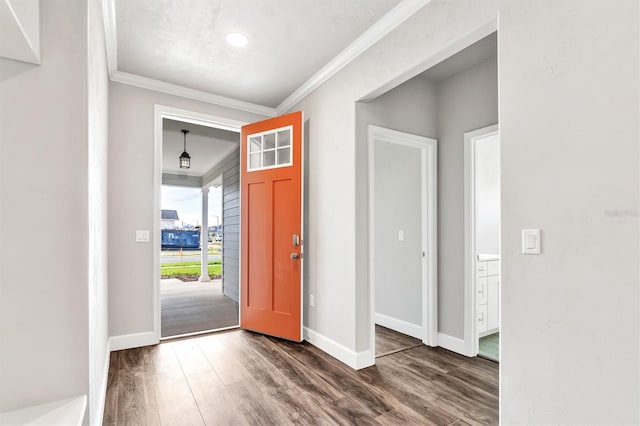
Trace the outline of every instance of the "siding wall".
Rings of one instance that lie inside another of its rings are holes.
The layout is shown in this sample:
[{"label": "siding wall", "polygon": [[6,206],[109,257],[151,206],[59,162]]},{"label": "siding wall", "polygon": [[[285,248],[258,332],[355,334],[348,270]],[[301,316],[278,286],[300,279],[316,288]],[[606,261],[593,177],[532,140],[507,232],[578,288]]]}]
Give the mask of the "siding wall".
[{"label": "siding wall", "polygon": [[223,193],[222,212],[224,229],[223,230],[223,294],[239,303],[239,249],[240,205],[239,166],[240,168],[239,149],[226,159],[223,166],[223,185]]}]

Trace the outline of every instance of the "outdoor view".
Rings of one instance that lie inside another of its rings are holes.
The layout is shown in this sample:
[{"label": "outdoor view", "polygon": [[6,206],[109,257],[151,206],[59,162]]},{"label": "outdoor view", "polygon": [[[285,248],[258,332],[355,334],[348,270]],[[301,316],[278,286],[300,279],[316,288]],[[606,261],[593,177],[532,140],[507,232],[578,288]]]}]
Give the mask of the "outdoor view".
[{"label": "outdoor view", "polygon": [[[162,231],[161,275],[163,279],[176,278],[182,281],[198,281],[201,274],[201,257],[200,240],[202,209],[202,194],[200,189],[169,186],[162,186]],[[209,275],[211,279],[221,279],[222,259],[221,188],[211,187],[209,192],[208,215],[208,231]]]},{"label": "outdoor view", "polygon": [[[222,194],[221,187],[210,187],[208,197],[208,226],[206,230],[202,230],[202,204],[203,196],[201,188],[187,188],[162,185],[161,261],[161,337],[173,336],[233,326],[238,324],[237,303],[223,294],[222,281],[222,247],[223,243],[222,204]],[[208,242],[206,246],[208,261],[208,276],[202,276],[201,232],[206,232]]]}]

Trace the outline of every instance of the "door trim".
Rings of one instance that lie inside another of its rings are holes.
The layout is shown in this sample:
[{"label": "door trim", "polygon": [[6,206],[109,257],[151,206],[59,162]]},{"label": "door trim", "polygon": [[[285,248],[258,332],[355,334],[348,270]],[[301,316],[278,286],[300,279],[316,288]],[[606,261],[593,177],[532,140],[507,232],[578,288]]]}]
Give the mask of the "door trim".
[{"label": "door trim", "polygon": [[479,139],[499,134],[499,126],[496,124],[468,132],[464,134],[464,209],[465,257],[464,324],[464,356],[475,357],[478,353],[478,340],[476,330],[476,275],[475,271],[476,221],[475,160],[475,143]]},{"label": "door trim", "polygon": [[419,148],[421,152],[421,180],[427,184],[421,187],[422,195],[421,207],[422,215],[422,237],[423,249],[427,255],[422,260],[422,342],[430,346],[437,346],[437,217],[437,140],[426,137],[398,131],[373,125],[368,125],[369,212],[369,298],[370,344],[368,365],[375,365],[375,246],[373,238],[374,232],[374,196],[375,180],[373,163],[374,159],[374,141],[379,140]]},{"label": "door trim", "polygon": [[153,191],[153,224],[152,239],[153,260],[152,264],[153,288],[153,335],[154,343],[159,343],[161,339],[160,281],[160,264],[161,242],[159,237],[161,226],[161,201],[163,120],[164,118],[210,127],[233,131],[240,133],[240,128],[247,123],[240,121],[157,104],[154,104],[154,154]]}]

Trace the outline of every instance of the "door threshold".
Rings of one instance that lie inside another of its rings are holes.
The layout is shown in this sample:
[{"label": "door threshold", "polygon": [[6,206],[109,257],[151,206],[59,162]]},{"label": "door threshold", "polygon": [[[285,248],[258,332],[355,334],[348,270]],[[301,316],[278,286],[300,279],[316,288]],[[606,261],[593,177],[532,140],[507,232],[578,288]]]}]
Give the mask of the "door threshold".
[{"label": "door threshold", "polygon": [[241,329],[239,325],[234,326],[218,328],[200,331],[189,333],[182,334],[163,337],[159,338],[161,342],[170,340],[179,339],[207,334],[210,334],[220,332],[228,331],[237,329]]}]

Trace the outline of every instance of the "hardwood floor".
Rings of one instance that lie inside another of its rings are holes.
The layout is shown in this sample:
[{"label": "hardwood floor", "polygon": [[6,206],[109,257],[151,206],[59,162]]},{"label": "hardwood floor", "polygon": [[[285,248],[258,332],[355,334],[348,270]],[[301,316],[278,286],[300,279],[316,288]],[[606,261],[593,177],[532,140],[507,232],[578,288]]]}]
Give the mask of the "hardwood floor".
[{"label": "hardwood floor", "polygon": [[421,340],[395,331],[379,325],[375,325],[376,347],[376,358],[384,356],[403,350],[412,348],[422,344]]},{"label": "hardwood floor", "polygon": [[442,349],[421,346],[394,353],[377,359],[374,367],[355,371],[307,343],[296,344],[240,330],[163,343],[156,346],[112,352],[104,417],[104,425],[161,424],[165,425],[334,424],[424,424],[443,425],[498,424],[498,364],[483,359],[462,357]]}]

